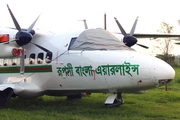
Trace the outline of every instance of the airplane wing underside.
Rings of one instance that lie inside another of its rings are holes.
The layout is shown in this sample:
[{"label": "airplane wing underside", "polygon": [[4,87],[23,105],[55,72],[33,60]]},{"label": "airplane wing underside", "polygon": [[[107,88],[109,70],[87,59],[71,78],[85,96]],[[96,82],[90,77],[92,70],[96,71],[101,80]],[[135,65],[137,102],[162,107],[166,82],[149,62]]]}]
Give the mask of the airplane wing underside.
[{"label": "airplane wing underside", "polygon": [[180,37],[180,35],[176,34],[134,34],[135,37],[140,38],[155,38],[153,39],[157,38],[161,38],[172,37]]},{"label": "airplane wing underside", "polygon": [[[139,38],[153,38],[154,39],[158,38],[162,38],[173,37],[171,38],[179,37],[180,39],[180,35],[178,34],[142,34],[134,33],[133,36]],[[114,33],[117,34],[123,34],[121,33]],[[128,35],[129,35],[129,34],[128,33]]]}]

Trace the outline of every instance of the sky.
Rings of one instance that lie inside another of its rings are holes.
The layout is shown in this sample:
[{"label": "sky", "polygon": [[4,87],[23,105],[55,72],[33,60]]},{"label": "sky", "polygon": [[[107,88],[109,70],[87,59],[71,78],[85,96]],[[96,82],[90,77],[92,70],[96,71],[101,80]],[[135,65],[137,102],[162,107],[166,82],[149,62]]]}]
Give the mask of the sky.
[{"label": "sky", "polygon": [[[135,32],[138,33],[156,33],[160,29],[160,25],[163,21],[167,23],[174,27],[174,34],[180,34],[180,27],[177,22],[180,18],[180,13],[179,0],[1,0],[0,9],[0,13],[1,17],[0,22],[0,26],[9,27],[14,27],[14,25],[8,11],[6,4],[8,4],[22,28],[28,28],[37,17],[37,16],[41,14],[40,18],[34,28],[39,28],[56,32],[82,30],[84,29],[84,25],[82,21],[77,21],[79,20],[86,19],[87,24],[89,28],[104,28],[104,13],[106,13],[107,19],[107,30],[114,32],[120,32],[113,18],[116,17],[124,28],[126,32],[130,32],[132,26],[136,17],[139,17]],[[139,40],[139,42],[147,44],[147,40],[151,47],[152,42],[148,39],[144,40]],[[150,50],[144,50],[140,49],[140,51],[148,52]],[[177,45],[174,51],[178,51]],[[180,54],[178,52],[175,54]]]}]

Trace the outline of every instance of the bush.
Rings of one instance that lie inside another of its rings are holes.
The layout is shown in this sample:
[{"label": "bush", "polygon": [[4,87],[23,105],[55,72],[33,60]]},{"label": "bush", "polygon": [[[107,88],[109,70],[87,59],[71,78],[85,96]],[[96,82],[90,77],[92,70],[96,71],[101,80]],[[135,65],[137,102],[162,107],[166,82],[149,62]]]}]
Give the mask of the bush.
[{"label": "bush", "polygon": [[177,65],[175,63],[175,56],[170,54],[169,55],[165,55],[159,54],[157,55],[156,56],[156,57],[161,59],[166,62],[172,66],[173,66]]}]

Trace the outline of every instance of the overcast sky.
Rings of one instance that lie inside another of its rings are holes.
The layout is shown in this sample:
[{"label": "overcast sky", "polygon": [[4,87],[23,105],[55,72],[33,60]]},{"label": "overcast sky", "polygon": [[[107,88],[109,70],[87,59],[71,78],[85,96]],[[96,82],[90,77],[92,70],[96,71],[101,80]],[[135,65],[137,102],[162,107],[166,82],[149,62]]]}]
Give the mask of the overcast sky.
[{"label": "overcast sky", "polygon": [[103,16],[106,11],[107,17],[107,29],[111,31],[119,31],[114,20],[114,16],[118,19],[126,31],[129,32],[136,17],[139,16],[136,32],[156,32],[160,27],[160,23],[164,21],[175,27],[176,34],[180,28],[178,25],[177,20],[180,19],[180,8],[179,6],[180,2],[177,0],[4,0],[0,5],[0,12],[1,16],[0,23],[1,26],[10,26],[14,27],[6,6],[7,3],[13,12],[19,23],[23,27],[28,27],[35,19],[41,12],[42,14],[40,18],[35,27],[39,27],[47,29],[51,29],[55,31],[60,30],[73,30],[84,29],[83,23],[76,20],[86,19],[89,28],[103,27],[104,23]]},{"label": "overcast sky", "polygon": [[163,21],[173,26],[174,26],[174,33],[180,33],[180,28],[177,22],[178,19],[180,19],[180,9],[179,5],[180,1],[178,0],[1,0],[0,9],[0,13],[1,17],[0,22],[0,26],[14,27],[14,25],[8,11],[6,4],[8,4],[22,28],[28,28],[41,12],[42,14],[34,28],[40,28],[48,30],[58,32],[56,31],[75,30],[81,30],[85,28],[83,22],[77,20],[87,19],[86,20],[89,28],[95,28],[99,27],[104,28],[104,14],[106,11],[107,19],[107,30],[114,32],[120,32],[113,18],[116,17],[124,28],[126,32],[130,32],[132,26],[136,17],[139,16],[138,22],[135,33],[156,33],[159,28],[160,30],[160,25]]}]

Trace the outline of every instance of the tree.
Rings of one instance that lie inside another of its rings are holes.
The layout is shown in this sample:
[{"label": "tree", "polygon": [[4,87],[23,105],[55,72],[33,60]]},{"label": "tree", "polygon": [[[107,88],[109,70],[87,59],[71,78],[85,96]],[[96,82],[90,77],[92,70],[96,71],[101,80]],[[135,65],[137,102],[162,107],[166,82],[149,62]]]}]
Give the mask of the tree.
[{"label": "tree", "polygon": [[[171,38],[166,38],[162,39],[158,39],[154,40],[158,43],[159,43],[159,44],[155,46],[155,47],[159,49],[162,55],[167,56],[169,55],[174,47],[174,46],[173,42]],[[172,33],[173,33],[174,29],[173,31],[173,26],[171,26],[168,24],[164,22],[162,22],[161,25],[161,30],[157,30],[158,32],[163,33],[169,33],[167,34]]]},{"label": "tree", "polygon": [[[173,63],[174,65],[174,59],[175,57],[171,54],[170,54],[172,50],[174,47],[174,46],[173,42],[171,38],[166,38],[162,39],[158,39],[154,40],[159,44],[155,45],[155,48],[157,48],[161,54],[159,54],[156,56],[162,59],[172,65]],[[169,25],[170,24],[168,24],[164,22],[161,23],[161,29],[157,31],[159,32],[162,33],[166,33],[170,34],[168,33],[173,33],[174,29],[174,27]]]}]

